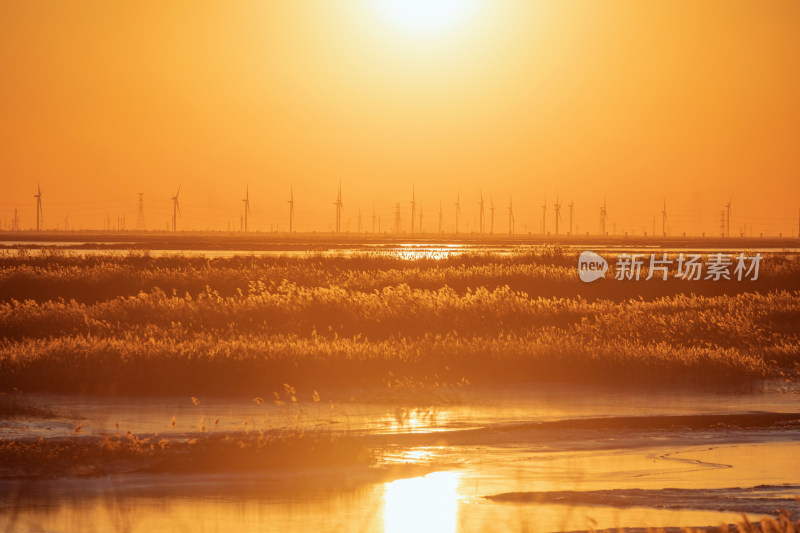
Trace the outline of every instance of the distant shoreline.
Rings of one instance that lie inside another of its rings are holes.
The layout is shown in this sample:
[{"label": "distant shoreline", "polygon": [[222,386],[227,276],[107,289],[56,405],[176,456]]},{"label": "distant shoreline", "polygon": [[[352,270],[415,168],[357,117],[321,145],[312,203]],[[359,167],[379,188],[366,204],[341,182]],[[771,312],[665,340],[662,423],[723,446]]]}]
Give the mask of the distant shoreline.
[{"label": "distant shoreline", "polygon": [[733,237],[729,238],[693,236],[657,237],[637,235],[633,236],[551,235],[531,234],[510,236],[506,234],[441,234],[435,233],[413,234],[332,233],[328,232],[298,233],[293,234],[273,232],[203,232],[125,231],[115,232],[91,231],[0,231],[0,249],[53,247],[122,250],[136,249],[237,250],[245,251],[278,250],[306,250],[310,251],[362,247],[366,250],[398,246],[466,246],[471,247],[550,246],[589,247],[594,249],[640,247],[650,249],[718,249],[741,250],[759,249],[800,250],[800,240],[796,237]]}]

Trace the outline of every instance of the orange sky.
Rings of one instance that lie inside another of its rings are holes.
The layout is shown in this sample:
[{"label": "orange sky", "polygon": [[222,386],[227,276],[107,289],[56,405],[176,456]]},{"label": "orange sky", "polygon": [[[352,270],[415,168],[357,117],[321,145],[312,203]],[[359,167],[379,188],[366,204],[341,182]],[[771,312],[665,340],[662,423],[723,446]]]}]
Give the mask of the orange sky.
[{"label": "orange sky", "polygon": [[253,229],[286,228],[289,187],[294,186],[298,230],[331,230],[337,186],[342,179],[345,222],[354,231],[359,206],[367,229],[374,202],[384,230],[392,226],[395,202],[402,202],[406,230],[412,182],[422,203],[426,229],[434,231],[441,197],[446,229],[453,229],[455,196],[460,190],[464,229],[474,229],[479,191],[495,199],[497,231],[507,228],[505,206],[513,193],[518,231],[541,231],[541,202],[547,197],[549,231],[556,194],[574,203],[578,232],[598,231],[598,207],[607,196],[610,231],[649,231],[666,195],[670,232],[717,232],[722,205],[732,197],[732,231],[797,233],[800,187],[800,1],[681,1],[539,2],[524,0],[473,0],[475,7],[445,31],[421,35],[403,28],[380,8],[382,0],[295,0],[256,2],[27,0],[0,3],[0,220],[6,229],[17,206],[23,228],[33,226],[36,181],[42,182],[46,228],[61,227],[68,212],[72,227],[99,228],[107,216],[125,215],[128,228],[135,225],[137,192],[145,193],[148,228],[164,229],[171,212],[169,198],[182,183],[180,228],[225,229],[229,223],[238,227],[244,189],[249,182]]}]

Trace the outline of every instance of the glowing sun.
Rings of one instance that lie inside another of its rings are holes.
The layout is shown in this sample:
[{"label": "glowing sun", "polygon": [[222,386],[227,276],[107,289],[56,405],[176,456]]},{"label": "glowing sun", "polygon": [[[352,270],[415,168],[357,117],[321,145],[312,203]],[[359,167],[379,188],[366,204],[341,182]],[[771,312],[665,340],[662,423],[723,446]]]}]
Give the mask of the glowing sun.
[{"label": "glowing sun", "polygon": [[370,0],[383,20],[397,31],[408,34],[425,37],[435,37],[452,31],[461,25],[474,13],[478,0]]}]

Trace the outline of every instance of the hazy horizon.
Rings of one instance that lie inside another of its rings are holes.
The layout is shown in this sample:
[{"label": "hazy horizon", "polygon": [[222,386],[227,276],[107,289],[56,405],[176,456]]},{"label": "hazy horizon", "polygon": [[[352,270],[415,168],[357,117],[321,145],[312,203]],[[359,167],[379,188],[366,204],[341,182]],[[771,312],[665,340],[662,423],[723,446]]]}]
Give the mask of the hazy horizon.
[{"label": "hazy horizon", "polygon": [[0,59],[4,72],[0,103],[3,125],[0,146],[0,223],[7,230],[16,208],[22,229],[34,227],[36,182],[42,185],[45,229],[62,228],[68,215],[71,228],[102,229],[106,220],[124,216],[128,229],[136,225],[138,192],[144,193],[147,229],[164,230],[173,216],[170,198],[181,184],[179,229],[238,229],[246,186],[251,196],[250,230],[287,229],[289,190],[295,190],[295,230],[330,231],[334,226],[337,185],[343,183],[343,227],[355,232],[360,208],[363,228],[370,232],[373,203],[383,231],[394,226],[395,203],[400,203],[403,227],[409,232],[412,186],[422,207],[426,232],[437,231],[440,200],[445,231],[454,231],[456,195],[461,198],[460,232],[476,231],[480,193],[496,206],[495,233],[507,233],[509,197],[513,196],[517,233],[541,233],[542,203],[547,202],[547,231],[553,232],[555,197],[563,201],[561,234],[568,225],[568,203],[575,202],[575,233],[599,232],[599,207],[608,200],[608,232],[652,233],[661,231],[661,208],[666,200],[668,234],[718,234],[722,208],[732,202],[731,234],[797,235],[800,200],[800,67],[795,58],[800,36],[794,29],[800,10],[797,2],[640,3],[625,1],[583,6],[540,2],[470,0],[458,4],[457,17],[440,26],[388,15],[386,0],[356,0],[332,4],[323,2],[219,5],[79,2],[58,5],[35,1],[0,5]]}]

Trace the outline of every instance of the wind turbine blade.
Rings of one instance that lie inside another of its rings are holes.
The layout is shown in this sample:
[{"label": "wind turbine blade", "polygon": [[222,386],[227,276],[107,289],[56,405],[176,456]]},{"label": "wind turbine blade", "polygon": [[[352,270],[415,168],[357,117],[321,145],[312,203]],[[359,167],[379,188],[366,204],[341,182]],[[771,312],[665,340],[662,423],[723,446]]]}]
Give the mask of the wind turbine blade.
[{"label": "wind turbine blade", "polygon": [[181,210],[179,204],[177,200],[177,194],[176,196],[176,207],[179,215],[182,215]]},{"label": "wind turbine blade", "polygon": [[181,185],[183,184],[179,184],[179,187],[175,196],[177,197],[175,198],[177,198],[180,192],[181,188]]}]

